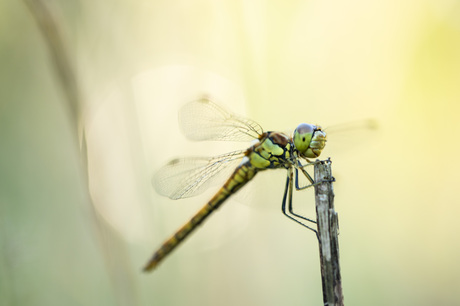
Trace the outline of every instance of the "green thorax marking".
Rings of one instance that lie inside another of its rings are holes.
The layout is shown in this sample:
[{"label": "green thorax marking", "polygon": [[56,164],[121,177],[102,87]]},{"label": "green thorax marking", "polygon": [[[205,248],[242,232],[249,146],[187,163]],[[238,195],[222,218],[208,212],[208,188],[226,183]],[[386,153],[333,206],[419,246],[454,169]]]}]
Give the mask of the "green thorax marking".
[{"label": "green thorax marking", "polygon": [[289,167],[293,148],[292,141],[287,135],[276,132],[266,132],[260,137],[259,142],[248,150],[247,155],[252,166],[261,170],[269,168],[285,168]]}]

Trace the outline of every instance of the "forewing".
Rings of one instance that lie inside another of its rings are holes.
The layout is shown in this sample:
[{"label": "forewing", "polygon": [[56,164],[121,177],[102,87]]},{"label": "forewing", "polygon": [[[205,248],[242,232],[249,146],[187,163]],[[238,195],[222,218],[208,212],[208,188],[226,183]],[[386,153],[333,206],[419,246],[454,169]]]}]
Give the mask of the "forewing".
[{"label": "forewing", "polygon": [[242,159],[245,151],[236,151],[213,157],[194,157],[174,159],[164,166],[154,175],[153,182],[156,191],[160,194],[168,197],[172,199],[179,199],[194,196],[199,194],[209,187],[210,180],[220,174],[225,173],[224,169],[226,169],[231,165],[235,166]]},{"label": "forewing", "polygon": [[263,132],[261,126],[254,121],[231,113],[225,110],[207,98],[202,99],[190,102],[182,107],[179,113],[179,123],[183,133],[188,139],[196,141],[210,140],[239,141],[250,141],[254,139],[258,139]]}]

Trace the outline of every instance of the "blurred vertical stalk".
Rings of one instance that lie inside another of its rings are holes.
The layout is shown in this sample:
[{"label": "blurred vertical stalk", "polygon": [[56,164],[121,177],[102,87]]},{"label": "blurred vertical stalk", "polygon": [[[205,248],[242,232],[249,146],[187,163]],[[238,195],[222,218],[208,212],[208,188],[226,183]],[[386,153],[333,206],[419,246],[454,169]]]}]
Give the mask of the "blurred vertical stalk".
[{"label": "blurred vertical stalk", "polygon": [[64,42],[60,33],[56,19],[45,3],[39,0],[24,0],[36,22],[48,46],[48,50],[50,54],[51,63],[56,74],[68,103],[67,106],[70,112],[71,118],[74,122],[74,126],[77,126],[80,112],[80,96],[77,84],[76,74],[74,73],[75,69],[70,60],[68,51],[65,46]]},{"label": "blurred vertical stalk", "polygon": [[334,196],[332,183],[333,179],[331,168],[331,159],[316,164],[314,169],[315,181],[321,183],[315,186],[315,192],[317,219],[318,235],[320,251],[321,272],[322,278],[323,299],[324,305],[331,306],[344,306],[339,260],[338,231],[338,216],[334,208]]},{"label": "blurred vertical stalk", "polygon": [[36,0],[23,0],[28,8],[42,34],[50,55],[51,64],[53,68],[64,95],[63,103],[64,103],[69,112],[69,119],[74,130],[75,139],[80,148],[81,165],[86,182],[88,198],[94,218],[94,221],[98,238],[103,250],[105,261],[108,265],[108,270],[111,275],[111,279],[118,302],[122,305],[134,305],[138,304],[134,292],[134,281],[132,275],[132,269],[129,268],[127,253],[119,236],[105,220],[99,217],[89,189],[88,153],[84,127],[80,126],[82,110],[82,99],[75,67],[71,57],[68,45],[66,45],[64,37],[60,31],[56,16],[51,8],[46,1]]}]

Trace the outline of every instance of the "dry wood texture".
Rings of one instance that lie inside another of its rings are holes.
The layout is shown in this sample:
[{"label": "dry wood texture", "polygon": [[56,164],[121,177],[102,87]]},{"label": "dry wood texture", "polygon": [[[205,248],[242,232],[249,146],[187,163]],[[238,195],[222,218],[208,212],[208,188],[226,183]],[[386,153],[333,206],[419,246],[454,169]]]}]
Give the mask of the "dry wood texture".
[{"label": "dry wood texture", "polygon": [[315,176],[315,182],[322,182],[315,186],[315,193],[318,233],[320,251],[321,271],[322,279],[323,297],[324,305],[333,306],[337,306],[344,305],[341,280],[339,260],[338,231],[338,216],[334,209],[334,196],[332,183],[333,179],[331,169],[331,161],[329,159],[316,164],[314,172]]}]

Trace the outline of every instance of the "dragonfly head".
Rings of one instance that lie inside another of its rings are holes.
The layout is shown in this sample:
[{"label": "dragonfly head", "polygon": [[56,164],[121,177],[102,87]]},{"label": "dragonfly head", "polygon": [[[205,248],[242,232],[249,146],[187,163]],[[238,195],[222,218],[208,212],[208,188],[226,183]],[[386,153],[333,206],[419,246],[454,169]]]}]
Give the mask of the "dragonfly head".
[{"label": "dragonfly head", "polygon": [[293,136],[293,141],[296,148],[299,153],[302,157],[311,158],[315,158],[320,156],[321,152],[325,146],[326,140],[326,133],[320,129],[321,127],[305,123],[301,123],[295,130]]}]

